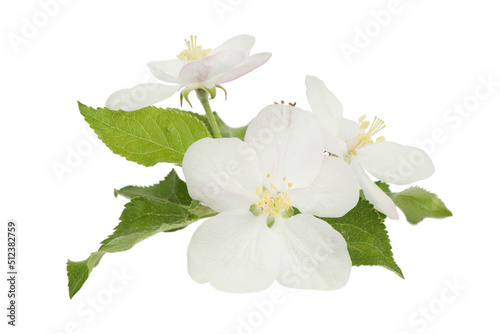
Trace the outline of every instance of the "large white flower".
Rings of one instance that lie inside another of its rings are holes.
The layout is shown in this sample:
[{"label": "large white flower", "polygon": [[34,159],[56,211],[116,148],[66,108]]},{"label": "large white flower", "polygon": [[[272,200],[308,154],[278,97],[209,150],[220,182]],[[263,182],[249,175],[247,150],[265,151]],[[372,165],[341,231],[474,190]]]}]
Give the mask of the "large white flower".
[{"label": "large white flower", "polygon": [[[188,270],[192,278],[199,283],[210,283],[219,290],[231,292],[252,292],[266,289],[275,280],[285,286],[297,288],[330,290],[343,287],[349,278],[351,263],[344,238],[326,222],[315,217],[341,217],[356,205],[359,198],[359,187],[355,175],[342,159],[324,155],[324,146],[317,121],[312,114],[295,107],[283,105],[272,105],[263,109],[249,125],[243,142],[237,138],[201,139],[189,147],[183,161],[183,169],[190,195],[220,213],[204,222],[195,232],[188,249]],[[298,208],[302,213],[292,217],[293,207]]]},{"label": "large white flower", "polygon": [[163,61],[154,61],[147,64],[153,76],[172,85],[166,85],[154,83],[141,84],[129,89],[120,90],[112,94],[106,102],[106,107],[113,110],[120,109],[130,111],[146,107],[171,97],[174,93],[185,87],[186,94],[195,89],[204,88],[211,90],[221,84],[232,81],[262,65],[271,57],[271,53],[261,53],[250,56],[251,49],[255,42],[255,38],[248,35],[239,35],[228,40],[215,49],[204,49],[196,43],[196,37],[186,40],[187,48],[174,59]]},{"label": "large white flower", "polygon": [[376,117],[371,125],[364,115],[359,118],[358,123],[344,118],[342,105],[336,97],[325,85],[321,80],[313,76],[307,76],[306,81],[308,101],[314,114],[323,126],[323,133],[327,151],[345,159],[355,172],[365,196],[374,206],[378,210],[393,219],[398,219],[398,214],[394,202],[370,179],[365,170],[380,180],[389,183],[402,185],[411,183],[428,177],[434,173],[434,166],[429,156],[423,151],[417,148],[386,141],[384,137],[379,137],[375,140],[374,136],[385,127],[384,121]]}]

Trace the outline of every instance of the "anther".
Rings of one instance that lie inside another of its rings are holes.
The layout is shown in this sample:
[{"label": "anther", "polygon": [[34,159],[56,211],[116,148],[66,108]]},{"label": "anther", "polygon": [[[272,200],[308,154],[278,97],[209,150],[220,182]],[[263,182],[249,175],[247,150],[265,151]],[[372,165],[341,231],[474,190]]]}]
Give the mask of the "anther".
[{"label": "anther", "polygon": [[360,127],[362,130],[366,130],[370,124],[370,122],[368,121],[363,121],[362,123],[361,121]]}]

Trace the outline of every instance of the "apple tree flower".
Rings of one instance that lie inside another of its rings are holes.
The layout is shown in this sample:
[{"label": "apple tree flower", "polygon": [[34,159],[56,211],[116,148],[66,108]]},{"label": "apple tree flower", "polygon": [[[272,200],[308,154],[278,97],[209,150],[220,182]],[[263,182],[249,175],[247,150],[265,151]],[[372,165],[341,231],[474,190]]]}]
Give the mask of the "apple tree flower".
[{"label": "apple tree flower", "polygon": [[385,141],[384,137],[375,137],[385,126],[384,122],[376,116],[372,122],[366,120],[366,115],[361,116],[357,122],[344,118],[342,105],[330,90],[325,85],[321,80],[313,76],[306,76],[307,98],[313,113],[322,125],[325,144],[325,149],[330,153],[343,158],[351,167],[356,174],[360,185],[367,200],[371,202],[377,210],[385,214],[392,219],[398,219],[398,214],[394,202],[371,180],[366,171],[383,182],[401,185],[408,184],[428,177],[434,173],[434,166],[429,156],[422,150],[414,147],[401,145],[390,141]]},{"label": "apple tree flower", "polygon": [[127,111],[137,110],[167,99],[182,88],[181,99],[185,98],[189,103],[187,96],[193,90],[202,89],[210,93],[211,98],[215,97],[215,89],[222,84],[236,79],[246,74],[267,62],[271,56],[271,53],[261,53],[250,55],[251,49],[255,42],[255,38],[248,35],[239,35],[226,41],[215,49],[204,49],[197,44],[196,37],[191,36],[190,40],[186,40],[187,49],[183,50],[175,59],[160,61],[154,61],[147,64],[153,76],[157,79],[170,84],[148,83],[138,85],[130,89],[119,90],[111,95],[106,102],[106,107],[113,110],[121,109]]},{"label": "apple tree flower", "polygon": [[[217,289],[229,292],[252,292],[266,289],[276,280],[284,286],[305,289],[331,290],[344,286],[348,280],[352,263],[343,236],[324,221],[315,217],[341,217],[357,204],[359,197],[359,186],[355,175],[342,159],[326,155],[318,122],[311,113],[292,106],[275,104],[264,108],[249,125],[244,140],[233,138],[204,138],[191,145],[185,155],[182,165],[189,193],[192,197],[220,213],[204,222],[194,233],[188,249],[188,270],[191,277],[199,283],[209,283]],[[302,213],[293,215],[295,206]]]}]

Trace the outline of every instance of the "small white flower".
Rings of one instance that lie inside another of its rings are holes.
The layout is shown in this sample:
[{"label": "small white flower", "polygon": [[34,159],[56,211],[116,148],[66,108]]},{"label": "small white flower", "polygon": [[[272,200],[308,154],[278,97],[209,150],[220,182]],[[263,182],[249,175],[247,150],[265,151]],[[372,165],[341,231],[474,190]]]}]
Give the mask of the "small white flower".
[{"label": "small white flower", "polygon": [[147,64],[153,76],[158,79],[173,84],[167,85],[153,83],[141,84],[129,89],[123,89],[112,94],[106,102],[106,107],[113,110],[120,109],[130,111],[143,108],[166,99],[184,87],[186,93],[199,88],[204,88],[208,90],[214,90],[216,86],[236,79],[244,75],[267,62],[271,56],[271,53],[261,53],[250,56],[251,49],[255,42],[255,38],[248,35],[239,35],[228,40],[215,49],[204,49],[196,43],[196,37],[186,40],[187,48],[180,53],[176,59],[161,61],[154,61]]},{"label": "small white flower", "polygon": [[434,166],[429,156],[423,151],[417,148],[386,141],[384,137],[373,138],[377,133],[385,127],[384,121],[376,117],[371,125],[364,115],[359,118],[358,122],[348,120],[343,117],[343,109],[341,104],[335,96],[325,85],[321,80],[313,76],[306,76],[307,97],[313,113],[318,119],[324,128],[323,133],[327,151],[345,159],[355,172],[365,196],[374,206],[378,210],[393,219],[398,219],[398,214],[394,202],[370,179],[365,170],[383,182],[401,185],[411,183],[428,177],[434,173]]},{"label": "small white flower", "polygon": [[[318,123],[312,114],[295,107],[283,105],[272,105],[263,109],[249,125],[243,142],[236,138],[202,139],[189,146],[183,161],[183,170],[190,195],[220,213],[204,222],[193,235],[188,251],[188,270],[192,278],[199,283],[210,283],[219,290],[231,292],[253,292],[265,289],[276,280],[282,285],[296,288],[330,290],[345,286],[350,274],[351,262],[345,239],[326,222],[315,217],[341,217],[357,204],[359,197],[359,186],[354,174],[342,159],[324,155],[324,147]],[[293,207],[298,208],[302,213],[292,217]]]}]

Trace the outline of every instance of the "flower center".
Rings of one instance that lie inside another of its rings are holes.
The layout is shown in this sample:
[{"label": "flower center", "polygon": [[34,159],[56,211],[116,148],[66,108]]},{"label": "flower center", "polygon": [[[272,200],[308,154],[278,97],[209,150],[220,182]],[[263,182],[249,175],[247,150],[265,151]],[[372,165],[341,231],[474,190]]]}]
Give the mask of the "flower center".
[{"label": "flower center", "polygon": [[[358,121],[360,129],[357,135],[350,139],[347,143],[347,153],[345,158],[348,159],[350,154],[357,155],[357,150],[362,148],[374,142],[372,137],[384,128],[385,128],[385,124],[379,117],[375,117],[370,127],[370,121],[366,121],[366,115],[362,115]],[[376,139],[376,142],[381,142],[385,140],[385,139],[382,135]]]},{"label": "flower center", "polygon": [[212,49],[203,49],[202,46],[197,46],[196,42],[197,40],[197,36],[193,36],[191,35],[189,40],[185,40],[187,47],[188,48],[184,50],[176,57],[179,59],[185,64],[189,63],[189,62],[197,60],[203,58],[207,56],[211,50]]},{"label": "flower center", "polygon": [[[286,183],[286,177],[282,177],[283,183],[280,187],[280,190],[273,182],[269,183],[269,189],[263,186],[257,186],[256,191],[257,195],[260,197],[258,201],[250,207],[250,211],[256,216],[263,214],[267,215],[267,223],[270,228],[274,223],[275,218],[281,217],[286,218],[293,216],[293,210],[291,201],[288,190],[292,187],[292,183]],[[270,178],[270,174],[267,174],[266,178]]]}]

